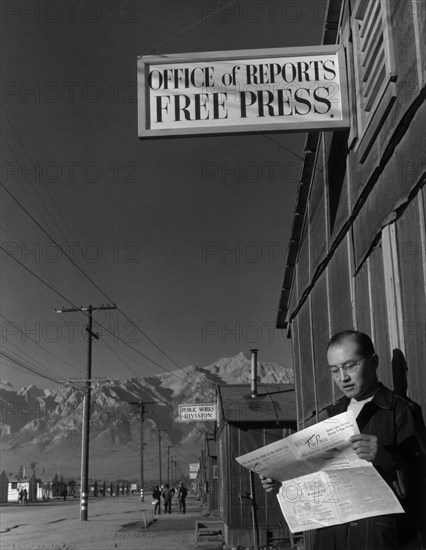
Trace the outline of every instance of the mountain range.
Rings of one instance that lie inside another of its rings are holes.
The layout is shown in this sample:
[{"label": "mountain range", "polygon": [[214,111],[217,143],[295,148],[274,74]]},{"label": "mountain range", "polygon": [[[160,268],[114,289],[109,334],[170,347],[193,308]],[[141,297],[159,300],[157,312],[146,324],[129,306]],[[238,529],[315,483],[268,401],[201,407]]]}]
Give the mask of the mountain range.
[{"label": "mountain range", "polygon": [[[198,462],[208,425],[204,422],[178,422],[178,404],[213,403],[215,399],[217,385],[238,384],[249,384],[251,374],[250,361],[242,352],[234,357],[220,359],[207,367],[191,366],[168,373],[150,377],[121,380],[98,381],[92,382],[89,477],[98,480],[138,480],[140,475],[140,451],[141,431],[140,408],[134,404],[143,402],[145,411],[143,426],[145,480],[158,480],[160,454],[163,479],[174,474],[180,477],[188,476],[188,464]],[[35,474],[44,481],[51,480],[56,473],[67,478],[79,479],[80,474],[81,435],[84,382],[75,381],[54,389],[41,389],[33,385],[18,390],[6,381],[0,385],[1,415],[1,470],[5,470],[11,481],[22,465],[28,473],[30,463],[36,463]],[[258,362],[258,383],[294,383],[293,370],[271,362]]]}]

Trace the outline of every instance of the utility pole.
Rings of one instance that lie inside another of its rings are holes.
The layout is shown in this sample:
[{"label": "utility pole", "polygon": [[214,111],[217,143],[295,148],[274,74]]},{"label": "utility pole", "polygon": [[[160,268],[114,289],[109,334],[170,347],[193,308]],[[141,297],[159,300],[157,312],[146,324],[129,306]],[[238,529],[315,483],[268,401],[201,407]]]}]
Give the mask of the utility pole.
[{"label": "utility pole", "polygon": [[159,462],[159,482],[161,488],[162,482],[162,473],[161,454],[161,432],[166,432],[167,430],[158,429],[159,435],[158,443],[159,447],[158,446]]},{"label": "utility pole", "polygon": [[178,477],[177,474],[177,462],[175,459],[174,464],[174,477],[176,483]]},{"label": "utility pole", "polygon": [[170,485],[170,449],[172,446],[173,445],[168,445],[168,453],[167,470],[167,476],[169,487]]},{"label": "utility pole", "polygon": [[144,502],[144,441],[143,426],[145,409],[145,405],[154,404],[156,402],[145,402],[142,401],[138,402],[129,402],[129,404],[138,406],[140,411],[140,469],[141,491],[141,502]]},{"label": "utility pole", "polygon": [[81,469],[80,504],[80,521],[87,521],[88,517],[88,496],[89,492],[88,487],[89,459],[90,422],[91,375],[92,365],[92,338],[100,339],[98,335],[92,331],[93,321],[93,311],[116,309],[116,306],[100,306],[95,308],[90,305],[85,307],[55,310],[56,313],[88,312],[88,324],[85,328],[88,333],[87,375],[83,407],[82,440]]}]

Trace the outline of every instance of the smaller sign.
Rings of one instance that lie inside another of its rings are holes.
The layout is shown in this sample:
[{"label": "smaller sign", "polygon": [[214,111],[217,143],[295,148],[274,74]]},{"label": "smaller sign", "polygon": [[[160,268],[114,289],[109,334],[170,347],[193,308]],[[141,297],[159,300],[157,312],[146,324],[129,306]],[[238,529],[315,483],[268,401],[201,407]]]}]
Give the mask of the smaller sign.
[{"label": "smaller sign", "polygon": [[199,463],[190,463],[189,466],[189,471],[197,473],[199,469]]},{"label": "smaller sign", "polygon": [[190,479],[196,479],[197,477],[197,472],[190,472],[190,476],[189,474]]},{"label": "smaller sign", "polygon": [[215,402],[210,404],[189,404],[179,405],[179,422],[205,421],[215,421],[217,417],[216,412],[216,406]]}]

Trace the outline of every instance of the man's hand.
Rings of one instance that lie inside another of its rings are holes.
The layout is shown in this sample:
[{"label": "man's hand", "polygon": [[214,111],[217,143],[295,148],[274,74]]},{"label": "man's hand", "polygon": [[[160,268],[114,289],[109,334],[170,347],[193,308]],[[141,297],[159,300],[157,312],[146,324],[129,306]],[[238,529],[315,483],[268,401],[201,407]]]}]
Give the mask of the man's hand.
[{"label": "man's hand", "polygon": [[376,457],[378,449],[378,437],[374,435],[362,434],[357,434],[350,437],[349,440],[352,444],[352,447],[360,458],[364,459],[372,463]]},{"label": "man's hand", "polygon": [[259,478],[261,482],[263,487],[266,491],[267,492],[272,492],[276,495],[278,493],[281,486],[281,482],[271,479],[259,474]]}]

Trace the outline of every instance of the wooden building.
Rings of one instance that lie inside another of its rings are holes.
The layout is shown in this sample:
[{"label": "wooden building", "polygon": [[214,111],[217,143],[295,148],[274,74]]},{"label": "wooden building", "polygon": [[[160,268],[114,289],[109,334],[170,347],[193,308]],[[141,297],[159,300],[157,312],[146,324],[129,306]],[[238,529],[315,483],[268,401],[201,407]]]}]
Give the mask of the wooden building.
[{"label": "wooden building", "polygon": [[426,165],[425,46],[426,40],[424,3],[418,2],[378,0],[329,0],[322,43],[343,45],[346,55],[350,110],[350,130],[336,132],[311,132],[307,135],[279,308],[277,328],[286,328],[293,344],[296,395],[299,430],[324,418],[324,409],[340,397],[326,368],[326,347],[331,334],[354,327],[372,336],[379,359],[379,377],[383,383],[402,395],[407,395],[422,406],[424,416],[426,409],[426,387],[424,369],[426,354],[426,248],[425,222],[426,202],[425,173]]},{"label": "wooden building", "polygon": [[257,476],[251,476],[249,471],[241,466],[234,458],[285,437],[295,430],[296,422],[294,388],[293,384],[266,384],[260,386],[255,397],[251,394],[249,385],[238,385],[218,386],[218,420],[217,443],[218,479],[218,494],[219,516],[223,521],[223,528],[225,547],[252,546],[257,542],[263,546],[283,540],[290,541],[290,536],[275,496],[264,491]]},{"label": "wooden building", "polygon": [[201,502],[203,505],[207,505],[208,494],[207,471],[206,449],[202,449],[200,454],[199,463],[199,469],[197,475],[197,483],[199,487]]},{"label": "wooden building", "polygon": [[218,509],[218,476],[217,453],[217,442],[213,433],[211,436],[207,436],[205,442],[205,466],[207,501],[207,508],[210,513],[215,513]]},{"label": "wooden building", "polygon": [[0,503],[7,503],[8,501],[9,487],[9,482],[8,477],[4,469],[1,473],[0,478]]}]

